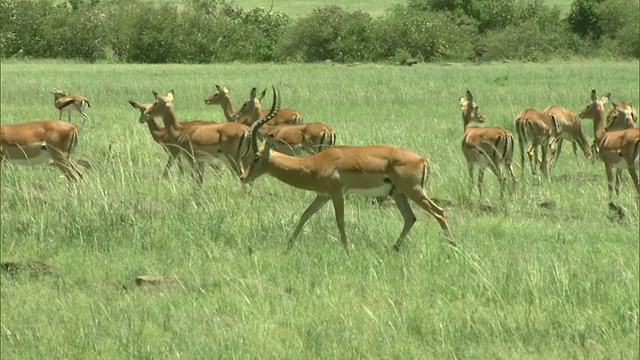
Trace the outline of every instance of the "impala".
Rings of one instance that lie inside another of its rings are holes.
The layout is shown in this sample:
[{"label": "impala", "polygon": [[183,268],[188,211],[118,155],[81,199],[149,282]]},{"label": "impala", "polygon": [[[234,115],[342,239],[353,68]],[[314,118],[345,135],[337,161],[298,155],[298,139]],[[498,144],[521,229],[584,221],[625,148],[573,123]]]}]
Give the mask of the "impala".
[{"label": "impala", "polygon": [[81,95],[75,94],[67,95],[63,90],[55,89],[51,92],[54,96],[54,105],[59,111],[59,120],[62,120],[62,113],[67,111],[68,115],[68,121],[71,122],[71,112],[75,110],[81,113],[83,117],[83,124],[88,118],[85,112],[86,108],[91,106],[87,98]]},{"label": "impala", "polygon": [[577,158],[577,146],[579,144],[586,158],[589,159],[592,157],[592,150],[586,137],[583,131],[579,117],[573,112],[563,107],[553,105],[544,109],[542,113],[549,119],[551,119],[555,127],[555,134],[553,143],[549,145],[552,149],[556,144],[557,146],[554,152],[554,162],[558,162],[557,161],[561,152],[563,140],[566,139],[572,142],[573,152]]},{"label": "impala", "polygon": [[[151,107],[152,103],[141,103],[133,100],[129,100],[130,105],[139,110],[141,114],[139,121],[142,123],[147,123],[149,131],[154,141],[161,145],[168,153],[169,157],[163,171],[163,177],[167,177],[170,169],[177,160],[180,172],[184,173],[182,162],[180,160],[180,156],[182,152],[180,147],[172,145],[166,129],[159,126],[153,117],[147,116],[143,116],[146,109]],[[197,121],[181,122],[180,125],[185,126],[190,126],[191,124],[204,123],[217,123],[212,121],[195,120]],[[173,100],[174,93],[172,89],[168,94]]]},{"label": "impala", "polygon": [[[608,182],[609,201],[612,203],[614,179],[613,169],[616,169],[615,181],[616,193],[619,196],[621,186],[620,181],[622,169],[627,168],[630,175],[636,188],[639,204],[640,206],[640,182],[638,176],[638,164],[640,160],[640,129],[635,128],[605,132],[603,123],[605,116],[604,104],[609,101],[609,93],[599,100],[595,89],[591,93],[591,102],[578,114],[582,118],[588,118],[593,119],[594,125],[594,134],[599,150],[599,156],[604,163]],[[632,116],[631,111],[627,108],[616,107],[616,111],[630,117]]]},{"label": "impala", "polygon": [[[211,164],[212,159],[226,159],[232,171],[236,176],[242,173],[244,166],[242,162],[244,156],[249,150],[249,128],[245,125],[237,122],[217,123],[200,123],[183,126],[178,122],[173,103],[173,96],[163,96],[154,91],[155,100],[141,115],[141,122],[148,117],[162,117],[164,126],[168,133],[171,146],[177,146],[189,156],[197,183],[202,185],[204,164]],[[265,117],[269,120],[274,116],[275,111]]]},{"label": "impala", "polygon": [[22,165],[33,165],[52,161],[54,165],[60,169],[68,180],[73,181],[81,179],[83,175],[70,159],[70,154],[78,143],[78,133],[76,128],[73,124],[57,120],[42,120],[18,124],[0,126],[0,161]]},{"label": "impala", "polygon": [[[253,120],[241,119],[236,112],[236,110],[233,105],[228,88],[215,84],[216,90],[212,95],[205,98],[205,104],[210,105],[220,105],[222,108],[226,119],[230,122],[239,121],[248,125],[249,125],[258,119]],[[302,115],[297,111],[290,109],[281,109],[278,113],[269,123],[269,125],[288,124],[299,124],[303,123]],[[269,111],[265,109],[259,114],[258,118],[267,116]],[[260,99],[266,94],[266,88],[261,94]]]},{"label": "impala", "polygon": [[[261,138],[268,136],[274,137],[275,143],[274,150],[293,156],[297,154],[298,149],[306,151],[309,154],[315,154],[335,145],[336,135],[332,128],[322,123],[315,122],[315,123],[269,125],[269,124],[262,125],[258,134]],[[246,119],[248,123],[254,123],[259,120],[264,112],[261,108],[261,100],[264,94],[258,97],[256,94],[256,87],[250,93],[250,99],[244,103],[242,107],[236,114],[241,118]]]},{"label": "impala", "polygon": [[[528,108],[521,111],[516,119],[515,126],[517,130],[521,157],[522,174],[524,177],[525,161],[524,153],[526,145],[529,145],[527,152],[531,166],[532,174],[537,175],[538,163],[540,160],[543,173],[548,180],[550,177],[551,146],[555,130],[555,126],[547,116],[538,110],[533,108]],[[542,160],[538,156],[538,147],[542,147]]]},{"label": "impala", "polygon": [[[635,109],[629,101],[622,101],[611,104],[614,105],[607,116],[607,123],[605,127],[605,131],[609,131],[626,129],[631,128],[637,128],[638,116],[637,110]],[[618,111],[619,108],[628,110],[630,116],[626,116]]]},{"label": "impala", "polygon": [[[273,137],[267,137],[259,148],[257,136],[260,129],[269,119],[263,118],[253,124],[251,130],[251,161],[241,176],[241,182],[250,182],[265,174],[269,174],[283,182],[294,187],[315,192],[317,196],[304,212],[289,242],[290,248],[310,217],[321,209],[330,199],[333,203],[335,216],[342,244],[348,256],[349,250],[345,231],[344,216],[344,197],[348,194],[361,194],[371,197],[392,196],[404,220],[404,226],[393,248],[397,251],[416,220],[408,199],[416,203],[436,219],[450,243],[455,245],[442,208],[436,205],[426,194],[423,187],[429,173],[428,163],[425,158],[404,148],[385,146],[337,146],[308,157],[295,157],[273,151],[275,144]],[[274,89],[274,101],[278,97]]]},{"label": "impala", "polygon": [[500,194],[503,195],[503,191],[505,181],[499,165],[503,164],[511,176],[514,187],[516,180],[512,166],[514,146],[514,141],[513,134],[509,131],[500,127],[482,127],[472,126],[471,122],[484,123],[485,118],[479,111],[478,105],[474,102],[472,93],[467,89],[466,97],[460,97],[460,103],[464,128],[464,134],[462,142],[462,150],[467,161],[469,172],[469,189],[472,189],[474,180],[474,168],[479,167],[478,180],[478,191],[482,197],[482,184],[484,176],[485,167],[487,167],[495,174],[499,181],[500,185]]},{"label": "impala", "polygon": [[[610,131],[627,129],[630,128],[637,128],[636,123],[638,119],[637,110],[628,101],[612,102],[612,107],[607,116],[607,123],[604,128],[606,132]],[[597,154],[599,150],[595,138],[591,146],[592,152]],[[630,116],[626,116],[626,113],[621,113],[617,110],[618,108],[627,109]],[[610,98],[610,92],[606,96]]]}]

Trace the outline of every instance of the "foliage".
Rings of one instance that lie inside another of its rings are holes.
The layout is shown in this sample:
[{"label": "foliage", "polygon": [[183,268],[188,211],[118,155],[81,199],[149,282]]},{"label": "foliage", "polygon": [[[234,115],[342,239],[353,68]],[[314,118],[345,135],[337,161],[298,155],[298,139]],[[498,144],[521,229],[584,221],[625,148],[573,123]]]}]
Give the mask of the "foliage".
[{"label": "foliage", "polygon": [[374,18],[365,11],[348,11],[337,5],[318,7],[307,15],[294,19],[286,13],[269,11],[262,8],[243,9],[226,0],[185,0],[181,3],[134,0],[75,0],[64,2],[53,0],[0,0],[0,57],[78,59],[91,62],[96,61],[150,63],[210,63],[235,61],[254,62],[293,61],[379,62],[392,61],[399,49],[425,61],[478,61],[508,59],[532,60],[560,56],[603,56],[615,58],[640,57],[640,39],[636,18],[638,4],[625,0],[614,0],[606,3],[599,0],[576,0],[565,19],[557,9],[537,0],[409,0],[406,5],[394,5],[384,14]]}]

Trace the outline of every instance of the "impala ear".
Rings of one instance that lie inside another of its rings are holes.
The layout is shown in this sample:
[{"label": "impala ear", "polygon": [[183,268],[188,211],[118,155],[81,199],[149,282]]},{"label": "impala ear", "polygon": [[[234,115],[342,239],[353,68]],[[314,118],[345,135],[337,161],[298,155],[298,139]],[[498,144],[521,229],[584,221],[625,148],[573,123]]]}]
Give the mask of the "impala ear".
[{"label": "impala ear", "polygon": [[602,100],[604,104],[610,100],[611,94],[609,91],[608,93],[606,93]]},{"label": "impala ear", "polygon": [[266,95],[267,89],[265,88],[260,94],[258,97],[258,99],[260,102],[265,95]]},{"label": "impala ear", "polygon": [[139,102],[132,100],[127,101],[129,102],[132,107],[137,108],[141,108],[141,104],[140,106]]},{"label": "impala ear", "polygon": [[215,84],[215,86],[218,91],[222,91],[221,86],[217,84]]},{"label": "impala ear", "polygon": [[467,90],[466,93],[466,99],[471,102],[473,101],[473,96],[470,90]]},{"label": "impala ear", "polygon": [[153,94],[155,98],[158,98],[160,96],[158,92],[154,91],[152,91]]},{"label": "impala ear", "polygon": [[172,88],[168,93],[167,98],[169,98],[171,102],[172,101],[174,100],[174,96],[175,92]]},{"label": "impala ear", "polygon": [[253,100],[256,98],[257,89],[254,87],[253,87],[250,93],[250,99]]},{"label": "impala ear", "polygon": [[594,88],[591,92],[591,99],[592,101],[596,101],[597,99],[597,93],[595,89]]}]

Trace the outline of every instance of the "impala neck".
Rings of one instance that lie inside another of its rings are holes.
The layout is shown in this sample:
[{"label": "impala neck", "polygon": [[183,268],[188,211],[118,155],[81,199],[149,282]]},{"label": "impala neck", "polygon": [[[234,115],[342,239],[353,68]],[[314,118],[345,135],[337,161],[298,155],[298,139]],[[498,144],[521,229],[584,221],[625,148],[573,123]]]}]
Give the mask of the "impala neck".
[{"label": "impala neck", "polygon": [[225,96],[225,100],[221,105],[223,109],[223,112],[227,121],[229,122],[233,122],[233,115],[234,115],[236,111],[233,106],[230,96]]},{"label": "impala neck", "polygon": [[462,116],[463,120],[464,132],[468,131],[467,130],[471,125],[471,120],[470,122],[471,116],[471,111],[468,110],[464,112],[463,111]]},{"label": "impala neck", "polygon": [[154,118],[149,118],[146,122],[148,126],[150,132],[155,141],[161,141],[162,137],[162,130],[157,123]]},{"label": "impala neck", "polygon": [[176,138],[180,136],[180,129],[178,120],[174,110],[172,107],[167,107],[163,113],[162,112],[162,117],[165,129],[166,129],[171,137]]},{"label": "impala neck", "polygon": [[317,186],[318,180],[313,171],[314,168],[313,161],[308,160],[314,157],[294,157],[271,150],[270,151],[267,172],[272,176],[285,183],[291,186],[302,189],[312,190]]},{"label": "impala neck", "polygon": [[604,129],[603,118],[604,120],[604,109],[600,110],[598,110],[593,119],[594,123],[594,136],[598,144],[601,143],[602,139],[605,137],[606,133]]}]

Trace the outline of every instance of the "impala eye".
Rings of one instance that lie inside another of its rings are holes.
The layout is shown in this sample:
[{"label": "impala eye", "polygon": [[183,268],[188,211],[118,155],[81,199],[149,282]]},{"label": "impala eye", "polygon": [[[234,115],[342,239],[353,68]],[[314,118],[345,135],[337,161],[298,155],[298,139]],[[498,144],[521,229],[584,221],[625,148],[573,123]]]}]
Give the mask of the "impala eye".
[{"label": "impala eye", "polygon": [[255,155],[253,161],[256,162],[260,160],[260,155]]}]

